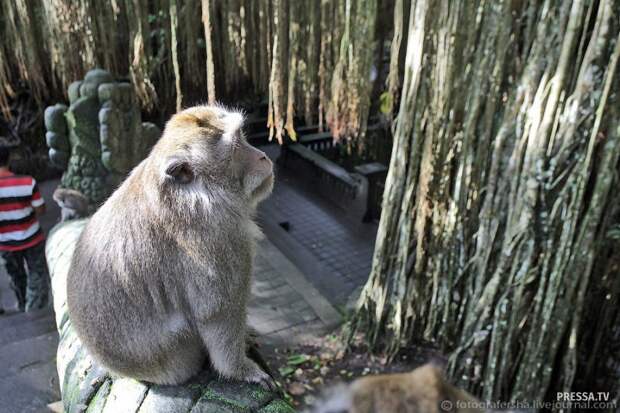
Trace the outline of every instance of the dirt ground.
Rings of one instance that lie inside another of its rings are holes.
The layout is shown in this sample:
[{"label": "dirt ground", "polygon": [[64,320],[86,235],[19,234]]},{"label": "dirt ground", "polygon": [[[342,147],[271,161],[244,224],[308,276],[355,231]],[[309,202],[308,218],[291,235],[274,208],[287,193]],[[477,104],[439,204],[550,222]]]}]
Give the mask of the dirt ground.
[{"label": "dirt ground", "polygon": [[389,364],[386,355],[372,355],[360,337],[355,337],[347,351],[341,333],[319,337],[300,345],[286,348],[264,348],[260,351],[285,391],[286,398],[300,411],[313,405],[316,401],[321,399],[323,391],[339,383],[352,381],[358,377],[373,374],[408,372],[430,361],[442,365],[446,362],[446,358],[428,343],[411,346],[398,353]]}]

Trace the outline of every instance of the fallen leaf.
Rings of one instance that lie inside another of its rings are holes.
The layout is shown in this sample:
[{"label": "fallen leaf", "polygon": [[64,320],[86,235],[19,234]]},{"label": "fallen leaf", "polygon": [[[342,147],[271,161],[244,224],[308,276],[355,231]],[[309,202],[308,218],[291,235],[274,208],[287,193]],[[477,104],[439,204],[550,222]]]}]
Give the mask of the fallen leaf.
[{"label": "fallen leaf", "polygon": [[333,358],[333,354],[329,352],[324,352],[319,355],[320,360],[324,361],[328,361],[332,359]]},{"label": "fallen leaf", "polygon": [[304,363],[309,360],[309,356],[305,354],[298,354],[300,355],[295,355],[288,357],[287,362],[287,364],[294,366],[300,365]]},{"label": "fallen leaf", "polygon": [[283,366],[285,367],[281,367],[278,369],[281,376],[285,377],[290,375],[295,372],[295,368],[288,366]]},{"label": "fallen leaf", "polygon": [[298,396],[303,394],[307,391],[306,390],[305,386],[300,383],[296,382],[290,384],[288,388],[288,392],[293,395]]}]

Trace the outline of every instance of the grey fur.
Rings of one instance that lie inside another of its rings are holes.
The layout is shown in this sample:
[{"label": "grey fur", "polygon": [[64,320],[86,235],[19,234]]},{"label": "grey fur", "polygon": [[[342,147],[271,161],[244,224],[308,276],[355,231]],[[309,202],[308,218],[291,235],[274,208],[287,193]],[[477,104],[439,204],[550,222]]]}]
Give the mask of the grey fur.
[{"label": "grey fur", "polygon": [[218,106],[199,106],[182,111],[169,121],[162,137],[149,156],[134,169],[126,180],[91,218],[77,245],[68,278],[68,311],[79,337],[93,356],[112,372],[159,384],[178,384],[195,375],[203,366],[208,354],[214,369],[225,377],[273,386],[270,376],[245,355],[246,327],[246,303],[249,295],[251,271],[256,238],[261,234],[253,219],[256,205],[270,194],[273,183],[272,163],[262,152],[252,147],[240,136],[241,115]]}]

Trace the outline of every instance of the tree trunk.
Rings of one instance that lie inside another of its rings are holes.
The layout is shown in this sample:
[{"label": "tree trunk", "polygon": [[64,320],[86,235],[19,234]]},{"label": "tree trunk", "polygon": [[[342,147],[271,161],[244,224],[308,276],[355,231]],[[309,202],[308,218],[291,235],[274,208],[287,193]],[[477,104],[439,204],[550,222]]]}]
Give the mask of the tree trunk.
[{"label": "tree trunk", "polygon": [[[367,328],[367,337],[375,349],[384,349],[392,355],[416,338],[431,339],[450,355],[449,369],[455,380],[487,399],[522,400],[556,399],[553,392],[574,389],[578,372],[593,371],[589,347],[613,330],[618,340],[618,311],[604,312],[602,307],[618,302],[618,277],[608,277],[610,265],[617,267],[619,249],[609,250],[609,231],[618,225],[618,164],[620,152],[619,42],[618,2],[552,1],[451,2],[447,0],[414,0],[411,5],[401,100],[395,126],[394,144],[371,275],[361,296],[354,328]],[[609,292],[605,302],[591,286],[601,286]],[[611,349],[599,346],[598,358],[609,359]],[[599,313],[608,315],[592,323],[590,315]]]},{"label": "tree trunk", "polygon": [[205,39],[206,59],[207,90],[209,104],[214,104],[216,101],[216,96],[214,72],[213,49],[212,37],[210,1],[208,0],[202,0],[202,18],[203,22]]},{"label": "tree trunk", "polygon": [[179,64],[177,35],[178,21],[178,13],[176,0],[170,0],[169,14],[170,14],[171,49],[172,61],[175,81],[176,101],[176,111],[180,111],[182,107],[182,101],[183,97],[181,89],[180,68]]}]

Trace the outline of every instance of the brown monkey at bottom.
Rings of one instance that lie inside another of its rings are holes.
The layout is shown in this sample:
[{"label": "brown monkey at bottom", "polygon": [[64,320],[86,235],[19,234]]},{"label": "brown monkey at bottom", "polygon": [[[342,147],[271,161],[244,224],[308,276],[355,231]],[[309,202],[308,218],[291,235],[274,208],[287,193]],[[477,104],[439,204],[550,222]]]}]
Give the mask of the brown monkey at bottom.
[{"label": "brown monkey at bottom", "polygon": [[446,381],[440,369],[432,364],[427,364],[408,373],[388,374],[362,377],[347,385],[342,385],[331,391],[331,395],[327,396],[323,401],[318,402],[313,413],[461,413],[480,413],[485,411],[478,400],[466,392],[454,386]]},{"label": "brown monkey at bottom", "polygon": [[270,376],[245,355],[246,331],[246,310],[255,244],[260,232],[254,221],[256,205],[270,194],[273,184],[272,163],[263,152],[248,145],[241,132],[243,115],[219,106],[198,106],[183,111],[173,116],[167,124],[163,135],[148,157],[135,168],[124,182],[91,218],[77,244],[68,278],[68,305],[69,315],[78,335],[92,356],[112,372],[157,384],[176,384],[186,381],[201,369],[208,357],[214,369],[223,377],[273,386]]}]

